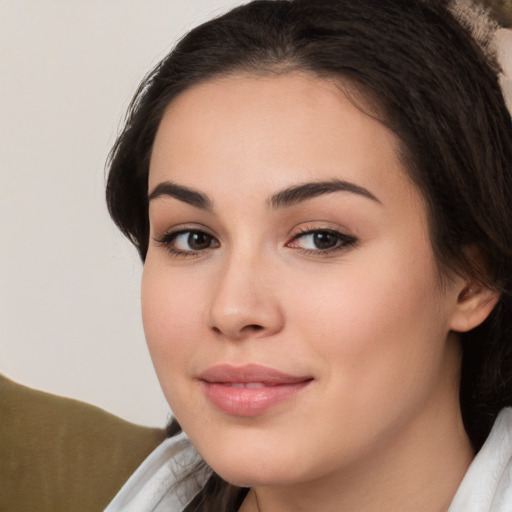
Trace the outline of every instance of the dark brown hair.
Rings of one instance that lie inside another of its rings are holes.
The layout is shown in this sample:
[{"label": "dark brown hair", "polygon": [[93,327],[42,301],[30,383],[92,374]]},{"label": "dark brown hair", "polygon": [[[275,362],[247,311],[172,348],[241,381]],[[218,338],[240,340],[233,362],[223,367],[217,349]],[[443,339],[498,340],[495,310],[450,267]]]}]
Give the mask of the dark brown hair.
[{"label": "dark brown hair", "polygon": [[[431,240],[440,268],[451,268],[462,274],[474,275],[501,291],[501,299],[488,319],[479,327],[461,336],[463,351],[460,402],[466,429],[476,451],[481,447],[499,410],[512,402],[512,124],[497,78],[498,65],[483,52],[465,28],[449,12],[446,0],[257,0],[193,29],[143,81],[130,107],[125,126],[110,155],[107,200],[111,216],[119,227],[133,242],[144,261],[149,239],[147,192],[148,170],[153,140],[166,107],[178,94],[194,84],[222,75],[241,72],[278,73],[300,70],[356,87],[366,102],[367,110],[395,133],[401,144],[401,156],[406,170],[425,198],[429,214]],[[486,1],[504,24],[510,18],[501,1]],[[468,256],[478,254],[478,262]]]}]

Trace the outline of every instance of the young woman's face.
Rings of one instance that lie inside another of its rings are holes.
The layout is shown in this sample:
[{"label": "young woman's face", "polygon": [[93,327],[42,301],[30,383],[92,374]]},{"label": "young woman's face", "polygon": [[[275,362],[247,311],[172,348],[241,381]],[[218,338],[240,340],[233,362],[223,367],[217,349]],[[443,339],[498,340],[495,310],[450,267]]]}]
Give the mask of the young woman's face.
[{"label": "young woman's face", "polygon": [[297,73],[278,77],[236,76],[198,85],[181,94],[168,108],[157,134],[151,158],[149,179],[151,236],[143,277],[142,296],[143,318],[148,344],[162,388],[179,422],[204,458],[223,478],[241,485],[288,483],[314,479],[352,467],[382,449],[393,452],[443,428],[445,415],[457,415],[459,356],[458,343],[449,333],[461,282],[457,277],[441,288],[428,234],[425,206],[417,189],[407,178],[397,154],[397,140],[385,127],[353,106],[333,83]]}]

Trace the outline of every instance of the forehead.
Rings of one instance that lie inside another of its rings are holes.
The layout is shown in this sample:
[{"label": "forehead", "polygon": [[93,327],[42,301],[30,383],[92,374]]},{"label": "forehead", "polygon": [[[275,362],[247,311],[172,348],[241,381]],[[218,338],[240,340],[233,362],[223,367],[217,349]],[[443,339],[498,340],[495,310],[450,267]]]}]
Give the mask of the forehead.
[{"label": "forehead", "polygon": [[226,187],[242,186],[251,191],[288,186],[296,182],[337,178],[353,182],[370,189],[388,188],[409,193],[411,188],[398,156],[398,141],[390,131],[349,99],[335,82],[306,74],[295,72],[279,76],[236,75],[202,83],[189,88],[171,102],[166,111],[156,136],[151,157],[149,183],[150,190],[162,181],[173,180],[197,188],[198,183],[204,191],[214,190],[220,182]]}]

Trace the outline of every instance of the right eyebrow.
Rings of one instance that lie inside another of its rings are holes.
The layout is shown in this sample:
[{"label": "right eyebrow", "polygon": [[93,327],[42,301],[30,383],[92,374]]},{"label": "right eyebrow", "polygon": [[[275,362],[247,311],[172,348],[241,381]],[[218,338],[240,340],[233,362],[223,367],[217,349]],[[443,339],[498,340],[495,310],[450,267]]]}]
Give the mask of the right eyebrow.
[{"label": "right eyebrow", "polygon": [[149,202],[161,196],[168,196],[201,209],[212,210],[213,206],[213,201],[206,195],[202,193],[184,186],[173,183],[169,181],[165,181],[158,184],[151,192],[148,196],[148,200]]}]

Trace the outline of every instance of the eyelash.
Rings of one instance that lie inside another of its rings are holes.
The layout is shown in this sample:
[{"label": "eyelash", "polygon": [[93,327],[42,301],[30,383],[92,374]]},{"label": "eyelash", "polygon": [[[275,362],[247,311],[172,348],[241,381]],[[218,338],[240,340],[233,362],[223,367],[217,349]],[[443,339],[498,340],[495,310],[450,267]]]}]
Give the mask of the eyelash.
[{"label": "eyelash", "polygon": [[203,235],[209,237],[212,241],[216,239],[213,236],[202,230],[189,228],[184,228],[179,230],[165,233],[162,237],[154,239],[156,243],[163,247],[173,256],[187,258],[198,256],[205,251],[212,248],[212,246],[202,250],[183,250],[177,249],[171,245],[180,235],[189,234],[189,238],[193,234]]},{"label": "eyelash", "polygon": [[[154,238],[155,242],[163,247],[173,256],[185,258],[197,257],[206,251],[217,248],[219,244],[213,236],[202,230],[186,228],[175,231],[166,232],[162,237]],[[330,235],[337,238],[336,246],[325,249],[316,249],[296,248],[306,255],[325,256],[337,252],[345,250],[357,243],[357,239],[350,235],[345,234],[330,228],[301,228],[291,239],[286,245],[293,248],[293,242],[310,236],[319,235]],[[172,244],[178,237],[185,234],[205,236],[216,242],[217,245],[199,250],[184,250],[176,249]]]},{"label": "eyelash", "polygon": [[287,243],[287,247],[296,240],[309,236],[318,235],[320,234],[333,236],[337,238],[337,242],[335,246],[327,249],[300,249],[303,254],[310,255],[315,255],[326,256],[341,251],[345,250],[357,243],[357,239],[353,236],[341,232],[331,228],[323,228],[303,228],[299,229],[298,233],[294,235],[290,242]]}]

